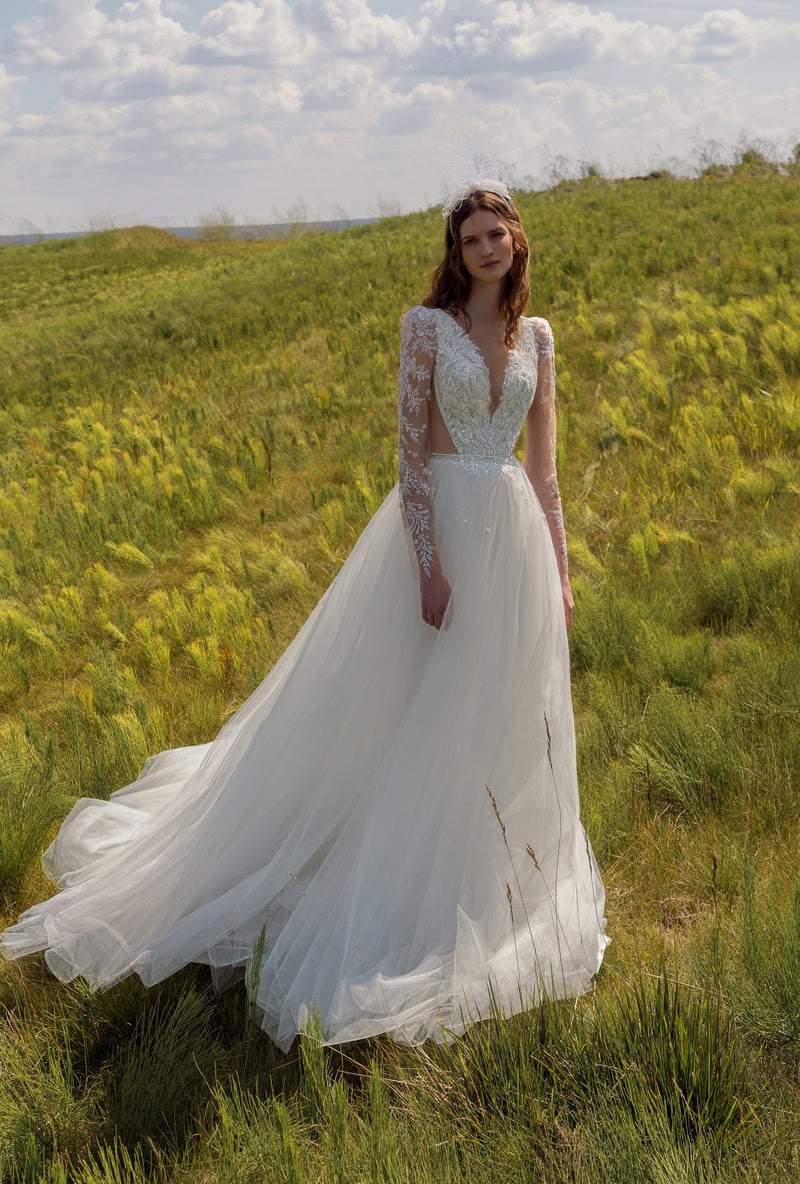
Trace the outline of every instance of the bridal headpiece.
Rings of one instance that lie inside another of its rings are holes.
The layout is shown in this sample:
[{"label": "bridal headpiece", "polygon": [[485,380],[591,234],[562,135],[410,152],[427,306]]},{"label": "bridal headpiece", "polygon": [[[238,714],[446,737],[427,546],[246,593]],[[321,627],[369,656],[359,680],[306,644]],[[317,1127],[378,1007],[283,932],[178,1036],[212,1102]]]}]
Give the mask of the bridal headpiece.
[{"label": "bridal headpiece", "polygon": [[487,178],[488,179],[475,180],[453,190],[447,197],[442,207],[442,213],[443,219],[449,219],[451,215],[459,210],[463,202],[474,193],[480,191],[490,192],[498,196],[511,207],[511,192],[506,184],[500,180]]}]

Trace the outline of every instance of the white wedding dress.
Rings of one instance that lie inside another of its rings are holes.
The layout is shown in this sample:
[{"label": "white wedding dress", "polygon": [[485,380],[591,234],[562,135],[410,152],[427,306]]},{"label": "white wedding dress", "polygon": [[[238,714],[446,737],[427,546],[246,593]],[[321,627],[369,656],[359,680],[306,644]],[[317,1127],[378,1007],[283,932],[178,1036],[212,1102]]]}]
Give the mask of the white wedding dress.
[{"label": "white wedding dress", "polygon": [[[400,484],[375,514],[340,572],[283,657],[213,742],[153,756],[135,782],[104,800],[77,801],[42,863],[61,891],[26,912],[1,940],[7,958],[43,949],[52,972],[66,981],[80,974],[98,989],[134,972],[151,985],[190,962],[208,963],[222,977],[247,964],[263,939],[263,957],[251,982],[264,1028],[284,1050],[315,1008],[328,1044],[384,1033],[404,1040],[438,1039],[491,1010],[491,994],[508,1011],[517,1011],[541,993],[576,994],[590,987],[606,946],[603,884],[579,817],[567,641],[559,578],[563,533],[555,474],[552,337],[546,321],[524,320],[492,415],[488,370],[472,339],[443,311],[415,307],[404,319],[400,379]],[[428,569],[436,549],[453,594],[440,632],[421,621],[417,565]],[[534,396],[540,401],[533,451],[537,492],[512,452]],[[427,454],[427,407],[434,396],[458,455]]]}]

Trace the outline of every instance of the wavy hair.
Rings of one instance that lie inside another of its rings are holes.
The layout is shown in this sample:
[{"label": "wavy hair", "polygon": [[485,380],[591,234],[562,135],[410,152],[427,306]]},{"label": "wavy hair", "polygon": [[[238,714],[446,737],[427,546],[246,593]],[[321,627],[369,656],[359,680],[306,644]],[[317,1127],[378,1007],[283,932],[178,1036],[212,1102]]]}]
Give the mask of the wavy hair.
[{"label": "wavy hair", "polygon": [[466,308],[472,280],[464,265],[461,245],[460,228],[464,221],[479,210],[486,210],[499,216],[511,232],[513,250],[512,265],[505,277],[499,308],[506,321],[505,343],[509,348],[513,347],[519,321],[527,305],[530,294],[528,278],[529,248],[528,241],[517,210],[512,203],[489,191],[478,190],[463,200],[458,208],[449,215],[446,228],[444,256],[433,274],[430,291],[422,302],[424,307],[444,309],[452,313],[461,313],[468,332],[472,324]]}]

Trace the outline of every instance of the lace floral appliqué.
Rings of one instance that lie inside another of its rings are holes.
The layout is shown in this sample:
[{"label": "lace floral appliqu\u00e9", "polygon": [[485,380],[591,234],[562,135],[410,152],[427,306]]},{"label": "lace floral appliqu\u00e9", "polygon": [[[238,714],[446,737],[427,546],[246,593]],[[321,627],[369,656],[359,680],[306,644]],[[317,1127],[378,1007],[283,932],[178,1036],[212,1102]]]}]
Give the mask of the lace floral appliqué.
[{"label": "lace floral appliqu\u00e9", "polygon": [[447,311],[414,307],[405,317],[402,325],[398,405],[399,439],[398,448],[400,496],[404,521],[413,543],[421,571],[429,577],[436,557],[430,477],[428,466],[430,404],[434,388],[439,409],[458,455],[494,461],[505,461],[512,455],[532,402],[534,406],[527,435],[525,468],[546,516],[562,574],[566,573],[567,558],[565,534],[555,465],[555,375],[553,338],[549,323],[537,317],[521,320],[518,339],[509,355],[498,405],[492,410],[490,377],[485,361],[475,342]]},{"label": "lace floral appliqu\u00e9", "polygon": [[413,543],[421,571],[430,577],[435,555],[429,473],[427,463],[429,436],[429,411],[436,350],[436,327],[431,310],[416,306],[406,314],[402,322],[398,398],[398,465],[399,487],[403,518]]},{"label": "lace floral appliqu\u00e9", "polygon": [[546,515],[561,574],[565,576],[568,570],[566,537],[556,467],[555,357],[552,330],[547,321],[540,318],[532,318],[538,358],[538,375],[533,414],[526,437],[525,467],[540,503]]}]

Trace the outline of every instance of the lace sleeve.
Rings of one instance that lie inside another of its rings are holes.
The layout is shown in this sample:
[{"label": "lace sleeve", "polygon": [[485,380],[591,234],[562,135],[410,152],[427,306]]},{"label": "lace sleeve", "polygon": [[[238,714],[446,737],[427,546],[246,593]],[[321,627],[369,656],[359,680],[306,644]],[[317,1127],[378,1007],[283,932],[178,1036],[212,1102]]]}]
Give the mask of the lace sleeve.
[{"label": "lace sleeve", "polygon": [[552,331],[547,321],[538,319],[534,321],[538,364],[538,376],[534,400],[528,415],[525,446],[525,468],[546,516],[562,579],[568,571],[566,539],[556,467],[555,361]]},{"label": "lace sleeve", "polygon": [[398,465],[399,487],[403,519],[414,546],[420,569],[427,576],[431,575],[437,557],[433,534],[431,496],[427,463],[429,432],[429,412],[436,347],[436,322],[431,310],[416,306],[406,314],[402,322],[398,398]]}]

